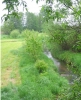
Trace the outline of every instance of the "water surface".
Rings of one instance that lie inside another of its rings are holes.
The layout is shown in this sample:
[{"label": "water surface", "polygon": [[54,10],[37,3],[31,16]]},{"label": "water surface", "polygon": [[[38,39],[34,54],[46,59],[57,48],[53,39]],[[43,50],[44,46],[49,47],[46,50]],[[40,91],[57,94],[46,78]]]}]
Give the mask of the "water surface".
[{"label": "water surface", "polygon": [[58,60],[59,59],[54,58],[51,54],[51,52],[45,52],[45,55],[47,55],[47,57],[53,60],[55,66],[58,68],[59,74],[67,79],[68,79],[69,83],[73,83],[73,81],[77,78],[68,68],[66,63]]}]

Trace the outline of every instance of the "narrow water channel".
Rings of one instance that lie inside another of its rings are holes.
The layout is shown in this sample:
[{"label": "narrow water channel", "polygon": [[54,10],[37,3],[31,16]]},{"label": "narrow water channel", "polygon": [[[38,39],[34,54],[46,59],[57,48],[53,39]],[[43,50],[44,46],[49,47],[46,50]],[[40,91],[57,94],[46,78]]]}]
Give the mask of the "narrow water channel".
[{"label": "narrow water channel", "polygon": [[73,82],[77,77],[68,69],[67,64],[56,59],[52,57],[51,52],[45,52],[45,55],[49,58],[53,60],[55,66],[58,68],[59,74],[67,79],[68,79],[69,83],[73,83]]}]

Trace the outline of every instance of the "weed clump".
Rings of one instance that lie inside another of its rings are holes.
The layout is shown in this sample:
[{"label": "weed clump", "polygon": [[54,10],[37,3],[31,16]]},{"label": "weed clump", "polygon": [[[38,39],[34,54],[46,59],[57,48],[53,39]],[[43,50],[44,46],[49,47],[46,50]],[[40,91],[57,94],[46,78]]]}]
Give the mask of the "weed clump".
[{"label": "weed clump", "polygon": [[19,30],[16,29],[16,30],[11,31],[10,36],[12,38],[16,38],[14,39],[18,38],[18,37],[20,34]]},{"label": "weed clump", "polygon": [[35,64],[35,66],[39,72],[40,73],[42,73],[46,71],[48,67],[47,63],[43,60],[37,60]]}]

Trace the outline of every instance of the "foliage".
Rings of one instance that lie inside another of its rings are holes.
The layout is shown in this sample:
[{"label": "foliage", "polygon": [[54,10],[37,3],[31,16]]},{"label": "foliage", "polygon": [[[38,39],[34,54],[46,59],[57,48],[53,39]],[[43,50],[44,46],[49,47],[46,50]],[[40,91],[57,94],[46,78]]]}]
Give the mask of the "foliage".
[{"label": "foliage", "polygon": [[71,50],[77,52],[81,52],[81,39],[80,41],[81,35],[81,31],[80,29],[78,34],[78,30],[75,28],[79,28],[76,26],[69,26],[65,23],[61,24],[58,23],[54,24],[54,23],[50,21],[48,26],[47,27],[46,31],[48,31],[46,32],[50,34],[48,34],[49,38],[50,43],[51,41],[52,46],[52,48],[54,44],[58,44],[61,48],[63,50]]},{"label": "foliage", "polygon": [[[69,21],[65,20],[67,17],[67,16],[72,15],[73,16],[72,19],[73,17],[76,21],[77,23],[77,21],[80,22],[81,22],[80,12],[81,10],[81,1],[79,0],[78,1],[74,0],[75,1],[69,0],[45,0],[46,4],[46,5],[43,6],[42,9],[44,12],[45,18],[48,22],[49,19],[53,19],[58,21],[64,18],[66,18],[64,20],[68,22]],[[56,9],[53,8],[55,5]],[[38,3],[40,0],[37,0]]]},{"label": "foliage", "polygon": [[17,15],[20,16],[18,18],[16,17],[10,16],[9,21],[9,23],[13,23],[14,27],[14,29],[19,29],[17,30],[22,31],[24,26],[23,24],[24,22],[23,23],[24,19],[23,18],[24,14],[21,12]]},{"label": "foliage", "polygon": [[7,21],[4,22],[1,28],[2,34],[9,35],[10,35],[10,32],[15,29],[19,29],[17,30],[22,31],[23,29],[23,13],[20,13],[18,14],[19,18],[11,16],[10,17]]},{"label": "foliage", "polygon": [[10,33],[14,28],[14,27],[13,23],[9,21],[5,21],[1,28],[1,30],[2,34],[9,35],[10,35]]},{"label": "foliage", "polygon": [[41,14],[37,15],[33,14],[35,13],[26,12],[25,17],[26,15],[26,25],[25,26],[27,29],[36,31],[41,32],[42,19],[40,15]]},{"label": "foliage", "polygon": [[76,43],[74,44],[73,49],[76,51],[81,52],[81,34],[78,34]]},{"label": "foliage", "polygon": [[25,45],[26,53],[30,55],[28,56],[30,56],[35,60],[39,57],[42,51],[43,50],[42,45],[43,44],[41,38],[37,35],[39,35],[39,33],[34,31],[25,30],[24,32],[26,33],[25,40]]},{"label": "foliage", "polygon": [[38,69],[39,73],[42,73],[46,71],[48,67],[48,66],[44,60],[37,60],[35,64],[35,67]]},{"label": "foliage", "polygon": [[19,34],[20,34],[19,30],[14,30],[10,33],[10,37],[13,38],[18,38]]},{"label": "foliage", "polygon": [[15,17],[19,17],[18,14],[18,6],[22,5],[23,6],[22,10],[23,9],[25,8],[27,11],[27,3],[23,0],[3,0],[2,3],[6,4],[6,5],[4,9],[5,11],[6,9],[8,13],[3,15],[2,18],[3,19],[5,19],[5,21],[9,19],[11,15],[12,16],[13,15]]}]

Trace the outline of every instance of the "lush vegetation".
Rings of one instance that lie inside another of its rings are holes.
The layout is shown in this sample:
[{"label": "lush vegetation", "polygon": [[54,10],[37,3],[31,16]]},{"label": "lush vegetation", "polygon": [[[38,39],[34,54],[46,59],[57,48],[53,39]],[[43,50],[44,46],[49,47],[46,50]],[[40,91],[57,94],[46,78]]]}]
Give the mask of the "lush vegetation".
[{"label": "lush vegetation", "polygon": [[[58,59],[60,59],[60,61],[63,61],[67,63],[69,69],[76,75],[77,75],[77,81],[76,79],[74,83],[69,90],[66,90],[69,92],[65,92],[67,93],[63,95],[61,99],[61,95],[60,97],[60,100],[69,100],[71,99],[80,100],[80,98],[81,98],[79,94],[81,94],[81,87],[80,89],[81,80],[80,82],[81,76],[81,38],[80,40],[81,36],[81,31],[80,29],[78,34],[77,30],[78,31],[76,28],[78,26],[68,26],[67,24],[63,24],[59,25],[58,23],[56,24],[52,24],[54,23],[50,21],[49,24],[48,28],[46,29],[46,33],[47,32],[49,36],[48,40],[51,45],[48,49],[50,50],[53,56],[54,57]],[[74,90],[71,89],[75,88],[74,89]],[[64,96],[65,95],[67,96]]]},{"label": "lush vegetation", "polygon": [[[9,19],[2,25],[2,39],[6,40],[2,40],[3,48],[4,55],[2,55],[2,60],[3,58],[2,65],[2,72],[7,74],[9,69],[9,74],[7,75],[5,74],[6,78],[10,77],[13,78],[8,80],[10,80],[12,84],[7,85],[3,84],[8,82],[3,80],[2,94],[2,98],[3,100],[7,99],[14,100],[43,100],[80,100],[81,98],[81,0],[46,0],[46,4],[42,6],[40,13],[39,12],[39,15],[32,14],[34,13],[26,12],[25,14],[21,13],[18,14],[16,8],[21,4],[20,0],[9,0],[3,0],[3,3],[6,3],[6,9],[8,10],[8,14],[4,15],[5,19]],[[58,70],[55,66],[52,60],[47,57],[44,53],[45,50],[45,52],[49,51],[51,52],[53,56],[61,61],[66,62],[66,63],[73,74],[75,74],[77,77],[72,84],[68,85],[68,81],[64,78],[58,74]],[[14,73],[16,74],[15,69],[18,70],[19,68],[20,76],[18,73],[18,76],[16,80],[20,77],[21,77],[21,81],[20,84],[13,84]],[[22,47],[18,49],[16,46],[16,50],[11,50],[11,49],[15,48],[14,45],[13,41],[17,42],[22,40],[20,39],[24,40]],[[21,0],[24,7],[27,7],[26,3],[22,0]],[[12,43],[10,42],[12,37],[13,38],[17,40],[12,40]],[[13,67],[14,65],[18,67],[18,69]],[[2,78],[5,79],[3,76],[5,75],[3,74],[2,73]],[[17,63],[12,63],[17,60]],[[7,49],[5,45],[5,43],[8,47]],[[41,0],[35,0],[38,2]],[[45,32],[43,33],[37,33],[39,32]],[[7,50],[8,54],[5,54]],[[10,75],[10,74],[11,72],[14,72]],[[9,57],[7,60],[7,56]],[[11,44],[14,46],[9,45]],[[9,42],[8,44],[6,43]]]},{"label": "lush vegetation", "polygon": [[[41,35],[32,31],[27,31],[28,30],[24,31],[26,36],[25,37],[26,39],[24,43],[23,47],[22,47],[18,49],[17,50],[19,43],[21,44],[21,42],[12,42],[8,41],[10,43],[6,43],[8,42],[6,40],[5,43],[3,39],[2,42],[4,45],[2,49],[4,49],[6,45],[5,44],[11,44],[9,45],[7,45],[6,49],[7,48],[9,53],[7,54],[7,53],[5,50],[4,54],[9,56],[9,59],[11,59],[12,56],[16,57],[17,57],[17,59],[13,59],[15,60],[7,65],[6,63],[11,61],[5,61],[5,63],[2,62],[2,69],[3,69],[7,70],[11,64],[12,67],[9,68],[14,68],[14,65],[13,64],[16,60],[16,64],[15,66],[18,67],[20,73],[19,74],[21,81],[19,85],[16,85],[12,82],[7,85],[6,83],[5,88],[3,85],[1,92],[2,92],[1,99],[6,100],[4,99],[10,100],[8,99],[14,100],[18,100],[22,99],[27,100],[42,100],[46,99],[50,100],[57,99],[58,95],[61,95],[66,88],[69,87],[68,82],[67,80],[59,75],[56,67],[53,63],[53,61],[46,56],[43,52],[44,51],[41,51],[41,55],[39,52],[39,56],[35,58],[32,57],[34,56],[30,56],[30,50],[35,48],[32,45],[32,43],[35,41],[32,41],[31,40],[33,36],[33,38],[35,38],[33,34],[31,33],[33,32],[38,38],[42,43],[42,35]],[[27,41],[29,42],[31,41],[29,49],[26,44],[27,42]],[[31,32],[30,38],[28,39],[27,34],[28,36],[29,32]],[[15,44],[17,47],[15,47],[16,49],[10,45]],[[40,49],[38,48],[39,44],[38,44],[36,49],[40,52]],[[17,64],[17,63],[20,62],[19,64],[19,68]],[[35,42],[37,43],[40,43],[40,41]],[[38,55],[38,51],[37,54],[35,55]],[[9,55],[13,55],[11,56],[10,57]],[[3,58],[1,59],[4,59],[4,55]],[[39,35],[38,37],[37,34]],[[28,49],[28,51],[26,50]],[[32,50],[31,52],[33,52]],[[14,76],[13,78],[15,78]],[[16,91],[16,95],[15,93]],[[16,69],[17,71],[17,68]],[[3,81],[4,83],[4,80]]]}]

